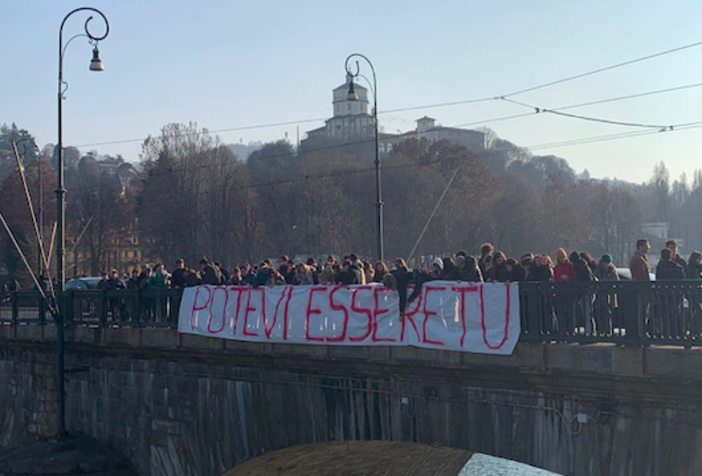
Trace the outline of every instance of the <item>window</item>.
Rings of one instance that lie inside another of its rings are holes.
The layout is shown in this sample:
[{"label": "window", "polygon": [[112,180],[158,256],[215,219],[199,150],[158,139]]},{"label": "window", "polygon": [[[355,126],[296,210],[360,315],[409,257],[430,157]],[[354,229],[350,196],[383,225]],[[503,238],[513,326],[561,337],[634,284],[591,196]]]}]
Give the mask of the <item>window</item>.
[{"label": "window", "polygon": [[349,102],[347,102],[347,110],[350,111],[351,109],[351,103]]}]

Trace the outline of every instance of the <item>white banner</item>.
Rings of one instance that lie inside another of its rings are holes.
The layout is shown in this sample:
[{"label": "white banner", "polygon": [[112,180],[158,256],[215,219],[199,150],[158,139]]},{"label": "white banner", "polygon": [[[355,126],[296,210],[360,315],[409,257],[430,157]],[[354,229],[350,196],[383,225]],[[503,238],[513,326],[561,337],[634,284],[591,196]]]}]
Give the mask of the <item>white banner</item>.
[{"label": "white banner", "polygon": [[254,288],[237,286],[198,286],[185,289],[179,313],[179,332],[211,337],[258,342],[335,345],[409,345],[427,348],[495,354],[512,354],[520,333],[518,283],[475,284],[443,281],[425,283],[418,298],[408,304],[404,313],[400,316],[398,292],[378,285],[330,286],[283,286]]}]

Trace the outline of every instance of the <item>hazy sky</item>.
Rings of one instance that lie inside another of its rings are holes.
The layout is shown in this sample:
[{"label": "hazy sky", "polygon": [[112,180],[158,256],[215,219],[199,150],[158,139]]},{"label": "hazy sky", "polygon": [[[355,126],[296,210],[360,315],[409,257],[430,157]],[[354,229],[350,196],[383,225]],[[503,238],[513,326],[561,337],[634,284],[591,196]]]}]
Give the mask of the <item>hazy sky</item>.
[{"label": "hazy sky", "polygon": [[[362,52],[373,61],[378,75],[379,110],[384,110],[498,95],[641,56],[702,40],[702,1],[566,1],[368,1],[340,2],[318,1],[95,1],[87,4],[101,9],[110,19],[110,36],[99,45],[106,72],[97,74],[87,71],[92,49],[82,38],[72,42],[65,59],[65,79],[70,83],[64,108],[64,143],[69,146],[143,138],[171,122],[193,122],[212,130],[331,116],[331,89],[344,82],[343,60],[352,52]],[[81,2],[58,0],[0,1],[2,60],[0,79],[0,122],[15,122],[35,135],[40,146],[56,142],[56,94],[58,30],[62,17]],[[702,129],[683,131],[541,151],[565,157],[579,173],[586,167],[594,177],[614,177],[639,182],[649,179],[654,163],[664,159],[674,177],[702,166],[698,161]],[[702,82],[702,46],[583,79],[522,95],[515,99],[543,107],[554,107]],[[622,121],[667,124],[702,121],[702,87],[683,91],[577,109],[569,112]],[[542,115],[488,124],[499,136],[524,146],[630,131],[635,129]],[[389,132],[414,129],[414,120],[426,114],[448,127],[528,111],[519,106],[496,101],[382,115],[380,124]],[[288,136],[295,142],[296,125],[219,133],[224,142],[268,141]],[[140,141],[82,147],[138,160]],[[66,38],[81,32],[85,16],[77,14],[66,24]],[[300,124],[300,133],[322,125],[321,121]],[[93,28],[100,34],[104,26],[95,18]]]}]

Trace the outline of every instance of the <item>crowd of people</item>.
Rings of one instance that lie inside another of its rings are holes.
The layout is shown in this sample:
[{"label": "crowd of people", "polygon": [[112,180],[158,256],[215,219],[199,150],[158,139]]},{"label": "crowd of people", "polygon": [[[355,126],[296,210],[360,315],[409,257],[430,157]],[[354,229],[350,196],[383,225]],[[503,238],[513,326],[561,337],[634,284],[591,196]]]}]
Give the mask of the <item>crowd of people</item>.
[{"label": "crowd of people", "polygon": [[[479,256],[473,256],[462,250],[454,255],[433,259],[430,269],[410,269],[404,259],[397,257],[391,269],[382,260],[375,263],[364,261],[352,253],[338,260],[331,254],[320,264],[313,256],[297,263],[284,254],[275,263],[267,259],[254,266],[247,263],[229,270],[220,263],[202,259],[197,269],[188,268],[182,259],[177,260],[175,270],[169,274],[162,263],[152,267],[144,265],[140,271],[135,269],[129,278],[121,279],[117,270],[103,273],[98,288],[107,290],[122,289],[138,289],[144,291],[156,291],[169,288],[180,289],[201,284],[218,285],[266,286],[287,285],[360,285],[371,283],[382,283],[389,287],[398,287],[393,281],[406,274],[412,274],[409,283],[436,280],[473,282],[518,282],[522,281],[569,282],[616,281],[622,279],[609,254],[604,254],[597,262],[589,253],[574,251],[569,254],[563,247],[555,251],[555,261],[547,254],[525,254],[518,259],[507,256],[488,242],[481,246]],[[678,254],[678,243],[670,239],[660,254],[660,261],[655,270],[655,280],[702,279],[702,253],[695,251],[689,256],[689,263]],[[650,281],[651,269],[648,260],[649,242],[639,239],[637,249],[629,263],[630,279],[637,281]]]},{"label": "crowd of people", "polygon": [[[694,250],[687,261],[678,253],[678,242],[669,239],[660,253],[660,259],[653,273],[648,258],[650,243],[643,239],[636,242],[636,250],[629,262],[629,273],[619,273],[610,254],[603,254],[597,262],[588,252],[568,252],[563,248],[557,249],[553,259],[547,254],[525,254],[518,259],[509,257],[489,243],[483,244],[477,257],[462,250],[451,256],[433,258],[428,269],[410,269],[404,259],[398,257],[390,268],[383,262],[363,261],[354,253],[339,259],[330,254],[321,264],[314,256],[297,262],[284,254],[275,263],[267,259],[253,266],[247,263],[229,270],[219,262],[202,259],[197,269],[189,268],[181,258],[177,260],[173,272],[169,273],[163,264],[134,269],[130,276],[120,277],[118,270],[102,273],[97,288],[106,291],[129,289],[155,295],[155,300],[141,312],[165,315],[165,302],[158,297],[158,291],[169,289],[179,290],[198,285],[270,286],[291,285],[362,285],[375,283],[398,292],[401,312],[419,296],[425,282],[436,280],[476,283],[481,282],[544,282],[567,283],[630,280],[639,281],[702,280],[702,253]],[[618,306],[616,294],[581,291],[545,294],[540,305],[546,320],[541,324],[543,332],[570,332],[581,328],[587,334],[613,332],[613,315]],[[676,297],[665,297],[666,303],[646,304],[647,325],[652,333],[661,332],[664,321],[684,330],[691,326],[681,322],[683,300]],[[108,308],[126,316],[127,310],[116,295],[108,299]],[[695,301],[695,319],[702,333],[702,306]],[[49,288],[49,276],[45,273],[39,278],[40,286]],[[667,321],[653,316],[665,311],[671,316]],[[20,290],[16,280],[12,290]]]},{"label": "crowd of people", "polygon": [[[353,252],[339,260],[330,254],[322,264],[313,257],[297,262],[284,255],[274,263],[267,259],[254,266],[247,263],[229,270],[219,262],[202,259],[197,269],[188,268],[182,259],[177,260],[173,272],[169,273],[163,263],[132,270],[131,276],[120,277],[118,270],[102,273],[98,288],[104,290],[134,289],[147,292],[171,288],[180,289],[201,284],[218,285],[268,286],[285,285],[361,285],[369,283],[381,283],[396,289],[398,277],[410,284],[436,280],[475,282],[516,282],[525,281],[548,282],[572,282],[617,281],[621,279],[610,255],[605,253],[597,262],[589,253],[574,251],[569,254],[562,247],[555,251],[555,261],[547,254],[525,254],[518,259],[507,256],[488,242],[480,247],[479,257],[460,250],[456,255],[433,259],[430,269],[410,270],[403,258],[397,258],[391,270],[384,262],[363,261]],[[678,253],[678,243],[670,239],[660,254],[660,261],[655,270],[655,280],[702,279],[702,253],[695,251],[690,254],[688,263]],[[636,244],[637,249],[629,262],[630,278],[635,281],[650,281],[651,269],[648,260],[649,242],[640,239]],[[44,274],[40,279],[41,285],[48,285],[48,277]]]}]

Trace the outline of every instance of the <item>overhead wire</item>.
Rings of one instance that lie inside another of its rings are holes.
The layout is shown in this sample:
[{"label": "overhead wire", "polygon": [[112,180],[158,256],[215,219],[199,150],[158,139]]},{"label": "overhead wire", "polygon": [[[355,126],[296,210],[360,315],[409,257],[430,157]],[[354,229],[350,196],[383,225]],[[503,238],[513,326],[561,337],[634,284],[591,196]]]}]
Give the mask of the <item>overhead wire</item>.
[{"label": "overhead wire", "polygon": [[[552,108],[547,108],[551,111],[561,111],[589,106],[609,103],[666,93],[684,90],[693,88],[702,87],[702,83],[692,83],[692,84],[637,93],[590,101]],[[475,121],[468,123],[458,124],[451,127],[456,128],[463,128],[490,123],[499,122],[518,118],[534,116],[538,112],[532,111],[533,112],[522,113],[497,117],[484,120]],[[506,99],[512,102],[512,100]]]},{"label": "overhead wire", "polygon": [[656,53],[617,63],[609,66],[593,70],[539,85],[519,90],[502,96],[504,98],[519,95],[563,83],[608,71],[633,64],[662,56],[702,45],[702,41],[699,41],[678,47],[666,50]]},{"label": "overhead wire", "polygon": [[[541,89],[597,74],[640,62],[659,57],[702,45],[702,40],[678,47],[651,54],[567,77],[501,95],[432,104],[397,108],[377,112],[379,115],[423,109],[427,109],[499,100]],[[292,121],[234,127],[210,130],[211,133],[219,133],[299,124],[323,121],[329,118],[309,118]],[[76,145],[76,148],[139,142],[145,141],[148,137],[139,139],[129,139],[88,143]]]},{"label": "overhead wire", "polygon": [[538,114],[541,113],[553,114],[565,117],[576,119],[613,125],[644,128],[661,129],[667,129],[670,125],[650,124],[611,120],[563,112],[553,109],[549,109],[531,105],[520,101],[516,101],[508,98],[502,98],[506,101],[518,105],[532,109]]}]

